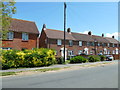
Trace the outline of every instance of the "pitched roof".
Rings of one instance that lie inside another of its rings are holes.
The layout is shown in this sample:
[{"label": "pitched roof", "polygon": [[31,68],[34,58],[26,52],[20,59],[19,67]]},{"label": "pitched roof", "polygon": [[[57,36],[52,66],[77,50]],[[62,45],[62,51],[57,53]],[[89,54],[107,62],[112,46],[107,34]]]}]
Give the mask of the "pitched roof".
[{"label": "pitched roof", "polygon": [[[77,40],[85,41],[94,42],[96,39],[97,42],[106,43],[118,43],[118,41],[116,39],[112,38],[99,36],[93,35],[84,34],[80,33],[71,32],[71,33],[70,35],[67,31],[66,34],[66,39],[69,40],[74,40],[79,41]],[[64,39],[64,31],[57,30],[51,29],[48,29],[44,30],[48,38],[57,39]]]},{"label": "pitched roof", "polygon": [[89,41],[94,41],[94,40],[91,35],[84,34],[78,33],[73,33],[72,31],[72,35],[76,40]]},{"label": "pitched roof", "polygon": [[117,40],[113,38],[106,37],[104,38],[110,42],[110,43],[114,43],[118,44],[120,42],[118,41]]},{"label": "pitched roof", "polygon": [[29,21],[18,19],[12,19],[11,22],[10,29],[9,30],[17,32],[23,32],[32,33],[39,34],[38,28],[37,27],[35,23],[36,22]]},{"label": "pitched roof", "polygon": [[109,43],[111,42],[104,37],[100,36],[92,35],[92,38],[98,42]]},{"label": "pitched roof", "polygon": [[[64,31],[56,30],[50,29],[46,29],[45,32],[48,38],[57,39],[64,39]],[[69,40],[75,40],[72,35],[66,32],[66,39]]]}]

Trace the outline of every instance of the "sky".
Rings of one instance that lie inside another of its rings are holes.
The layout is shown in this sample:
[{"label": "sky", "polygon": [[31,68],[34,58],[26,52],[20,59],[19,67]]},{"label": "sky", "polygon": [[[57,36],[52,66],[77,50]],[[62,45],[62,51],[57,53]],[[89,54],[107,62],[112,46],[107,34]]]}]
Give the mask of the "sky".
[{"label": "sky", "polygon": [[[92,31],[92,34],[101,36],[103,32],[106,35],[104,36],[110,37],[114,34],[116,39],[118,36],[118,3],[116,2],[67,2],[67,12],[66,28],[71,28],[71,31],[74,32],[87,33],[88,31]],[[43,24],[46,24],[46,27],[51,29],[62,30],[63,30],[64,26],[64,18],[63,7],[64,3],[62,2],[17,2],[16,5],[17,11],[15,15],[13,15],[13,18],[21,19],[25,20],[34,21],[36,24],[40,32],[42,32],[41,31]]]}]

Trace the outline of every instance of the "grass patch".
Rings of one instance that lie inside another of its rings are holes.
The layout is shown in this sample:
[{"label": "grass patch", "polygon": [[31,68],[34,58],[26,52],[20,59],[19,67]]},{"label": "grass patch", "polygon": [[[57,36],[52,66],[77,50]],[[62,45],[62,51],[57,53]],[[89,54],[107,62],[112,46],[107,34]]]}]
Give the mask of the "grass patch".
[{"label": "grass patch", "polygon": [[0,72],[0,76],[5,76],[12,75],[16,75],[16,72],[2,72],[1,74]]},{"label": "grass patch", "polygon": [[46,68],[44,69],[38,69],[33,71],[37,71],[44,72],[49,71],[54,71],[62,69],[60,68]]}]

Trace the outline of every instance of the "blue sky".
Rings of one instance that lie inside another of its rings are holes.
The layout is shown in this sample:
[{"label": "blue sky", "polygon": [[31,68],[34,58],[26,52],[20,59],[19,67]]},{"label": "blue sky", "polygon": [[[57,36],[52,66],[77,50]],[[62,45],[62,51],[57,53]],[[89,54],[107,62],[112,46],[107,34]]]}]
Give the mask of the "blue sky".
[{"label": "blue sky", "polygon": [[[70,27],[72,32],[80,32],[85,33],[88,31],[92,31],[92,33],[96,35],[100,35],[104,32],[106,36],[115,35],[116,35],[116,32],[118,32],[118,3],[116,2],[67,2],[67,28],[69,28]],[[17,12],[14,16],[13,14],[13,18],[15,18],[32,21],[36,22],[39,31],[41,31],[42,25],[45,24],[46,24],[47,28],[61,30],[63,30],[63,2],[17,2],[17,4],[16,2]]]}]

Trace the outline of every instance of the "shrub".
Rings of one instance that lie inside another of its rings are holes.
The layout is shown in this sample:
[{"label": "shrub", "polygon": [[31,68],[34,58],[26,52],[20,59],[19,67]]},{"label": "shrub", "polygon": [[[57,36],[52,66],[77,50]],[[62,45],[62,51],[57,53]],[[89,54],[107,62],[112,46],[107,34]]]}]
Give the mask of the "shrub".
[{"label": "shrub", "polygon": [[56,57],[57,64],[63,64],[64,62],[64,58],[62,57]]},{"label": "shrub", "polygon": [[103,61],[104,61],[106,57],[104,55],[100,55],[100,60]]},{"label": "shrub", "polygon": [[88,61],[91,62],[95,62],[100,61],[100,57],[97,55],[92,55],[88,57]]},{"label": "shrub", "polygon": [[41,49],[27,50],[22,51],[16,50],[3,50],[1,58],[2,58],[2,69],[6,69],[10,68],[14,67],[12,68],[25,67],[33,67],[48,66],[56,63],[55,55],[55,51],[51,49],[39,48]]},{"label": "shrub", "polygon": [[70,63],[84,63],[89,61],[85,58],[81,56],[77,56],[75,57],[70,59]]}]

